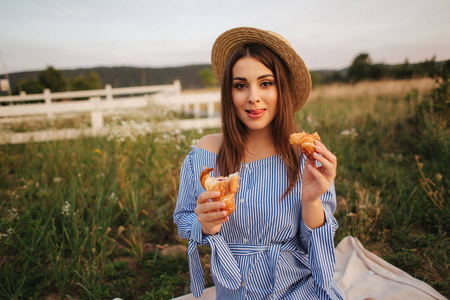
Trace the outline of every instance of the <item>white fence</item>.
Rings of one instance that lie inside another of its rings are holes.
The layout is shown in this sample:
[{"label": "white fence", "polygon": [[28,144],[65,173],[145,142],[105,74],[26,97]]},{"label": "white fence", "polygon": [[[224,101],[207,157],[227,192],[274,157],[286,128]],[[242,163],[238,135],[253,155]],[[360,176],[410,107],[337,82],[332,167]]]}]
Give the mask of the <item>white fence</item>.
[{"label": "white fence", "polygon": [[[85,136],[104,135],[108,134],[109,128],[105,127],[103,119],[104,114],[122,112],[126,110],[143,108],[153,104],[166,106],[170,109],[187,115],[191,114],[193,118],[180,120],[173,120],[161,123],[161,128],[177,128],[184,129],[220,127],[220,119],[215,109],[216,104],[220,102],[220,93],[196,93],[182,94],[180,81],[176,81],[171,85],[145,86],[121,88],[112,88],[109,84],[101,90],[77,91],[73,92],[53,93],[47,89],[41,94],[0,97],[0,121],[7,121],[13,118],[37,116],[57,119],[60,115],[86,112],[90,112],[91,118],[91,128],[79,129],[50,130],[33,132],[0,134],[0,144],[20,143],[76,138],[83,135]],[[85,100],[71,101],[80,98]],[[199,118],[203,115],[207,118]]]}]

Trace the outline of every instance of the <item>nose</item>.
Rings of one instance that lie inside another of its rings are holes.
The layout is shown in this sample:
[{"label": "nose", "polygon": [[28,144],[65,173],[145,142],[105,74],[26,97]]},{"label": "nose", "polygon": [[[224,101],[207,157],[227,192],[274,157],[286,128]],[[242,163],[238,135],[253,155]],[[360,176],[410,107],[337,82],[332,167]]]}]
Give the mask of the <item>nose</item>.
[{"label": "nose", "polygon": [[260,97],[258,92],[256,88],[250,88],[249,91],[248,102],[253,104],[255,103],[259,103],[260,101]]}]

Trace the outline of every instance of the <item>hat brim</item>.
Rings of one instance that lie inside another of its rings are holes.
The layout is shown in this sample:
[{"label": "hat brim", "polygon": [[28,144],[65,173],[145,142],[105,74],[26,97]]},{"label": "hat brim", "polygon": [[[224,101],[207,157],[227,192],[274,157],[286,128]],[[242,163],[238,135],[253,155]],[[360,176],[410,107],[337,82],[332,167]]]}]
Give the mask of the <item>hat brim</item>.
[{"label": "hat brim", "polygon": [[221,86],[222,82],[224,69],[228,58],[237,46],[244,44],[251,43],[259,43],[269,48],[280,56],[287,66],[291,74],[293,94],[295,103],[294,106],[296,111],[300,109],[306,102],[311,91],[311,77],[305,63],[288,41],[281,36],[273,32],[250,27],[237,27],[229,30],[220,35],[216,40],[213,46],[211,57],[213,71],[218,82]]}]

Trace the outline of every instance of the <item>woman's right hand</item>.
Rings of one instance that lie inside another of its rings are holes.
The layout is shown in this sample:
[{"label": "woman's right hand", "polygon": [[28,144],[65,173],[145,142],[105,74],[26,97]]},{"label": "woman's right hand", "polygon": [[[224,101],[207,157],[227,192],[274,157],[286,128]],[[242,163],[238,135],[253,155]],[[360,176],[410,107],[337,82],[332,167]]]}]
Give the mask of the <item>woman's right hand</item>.
[{"label": "woman's right hand", "polygon": [[197,200],[197,205],[195,211],[198,221],[202,224],[202,228],[203,234],[209,235],[213,235],[219,232],[222,224],[228,220],[227,212],[221,210],[224,208],[225,204],[224,202],[215,202],[209,200],[220,196],[220,193],[215,191],[205,191],[199,195],[199,197]]}]

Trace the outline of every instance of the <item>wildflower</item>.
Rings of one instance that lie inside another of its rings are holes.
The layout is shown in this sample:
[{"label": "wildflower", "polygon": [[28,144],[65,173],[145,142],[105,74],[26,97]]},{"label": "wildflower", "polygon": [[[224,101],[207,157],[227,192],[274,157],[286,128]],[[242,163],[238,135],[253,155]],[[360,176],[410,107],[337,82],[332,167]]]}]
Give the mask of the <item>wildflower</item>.
[{"label": "wildflower", "polygon": [[344,130],[340,132],[340,136],[347,136],[354,137],[358,136],[358,133],[357,133],[355,128],[351,128],[350,130]]},{"label": "wildflower", "polygon": [[99,149],[97,148],[93,150],[94,152],[101,156],[102,155],[102,151]]},{"label": "wildflower", "polygon": [[7,233],[0,233],[0,240],[3,238],[7,238],[10,234],[11,236],[12,230],[12,228],[10,228],[5,232]]},{"label": "wildflower", "polygon": [[52,180],[56,183],[57,183],[61,182],[62,178],[60,177],[56,177]]},{"label": "wildflower", "polygon": [[71,206],[69,202],[67,201],[65,201],[65,205],[62,208],[61,214],[63,215],[66,214],[70,214],[70,206]]},{"label": "wildflower", "polygon": [[309,116],[307,116],[306,119],[308,123],[311,123],[312,122],[312,118]]},{"label": "wildflower", "polygon": [[112,192],[110,196],[110,199],[113,200],[117,197],[116,196],[114,192]]},{"label": "wildflower", "polygon": [[16,208],[12,208],[8,210],[7,218],[12,219],[10,220],[19,219],[19,215]]},{"label": "wildflower", "polygon": [[193,147],[198,143],[199,139],[193,139],[191,143],[191,147]]}]

